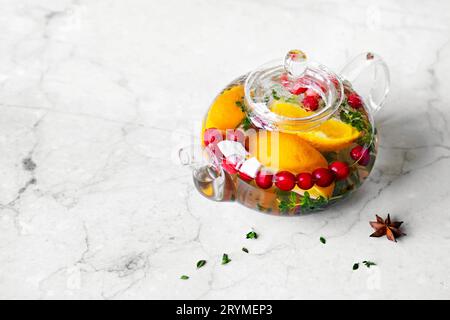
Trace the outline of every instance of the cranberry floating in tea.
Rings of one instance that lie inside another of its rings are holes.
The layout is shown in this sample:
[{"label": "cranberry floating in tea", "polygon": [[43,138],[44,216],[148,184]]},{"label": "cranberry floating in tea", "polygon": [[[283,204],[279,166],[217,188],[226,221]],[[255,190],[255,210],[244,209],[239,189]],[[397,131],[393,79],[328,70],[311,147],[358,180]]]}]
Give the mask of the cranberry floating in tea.
[{"label": "cranberry floating in tea", "polygon": [[310,61],[301,50],[290,50],[283,61],[270,62],[235,80],[216,96],[204,119],[200,146],[192,146],[179,151],[183,163],[191,166],[195,185],[198,191],[207,198],[217,201],[236,201],[250,208],[264,212],[279,215],[295,215],[322,210],[357,190],[372,170],[377,154],[377,135],[373,116],[382,106],[389,90],[389,73],[386,65],[377,54],[368,53],[357,56],[338,74],[318,63]]}]

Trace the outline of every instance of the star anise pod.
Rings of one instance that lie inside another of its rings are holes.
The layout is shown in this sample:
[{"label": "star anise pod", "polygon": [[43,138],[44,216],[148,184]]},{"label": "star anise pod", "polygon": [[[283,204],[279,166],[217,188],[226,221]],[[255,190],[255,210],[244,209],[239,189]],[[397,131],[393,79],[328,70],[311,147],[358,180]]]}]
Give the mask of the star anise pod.
[{"label": "star anise pod", "polygon": [[380,237],[386,235],[387,238],[392,241],[396,241],[397,238],[405,234],[400,230],[400,227],[403,222],[391,221],[389,213],[387,217],[384,221],[380,216],[376,215],[377,221],[370,221],[370,224],[375,231],[375,232],[370,235],[370,237]]}]

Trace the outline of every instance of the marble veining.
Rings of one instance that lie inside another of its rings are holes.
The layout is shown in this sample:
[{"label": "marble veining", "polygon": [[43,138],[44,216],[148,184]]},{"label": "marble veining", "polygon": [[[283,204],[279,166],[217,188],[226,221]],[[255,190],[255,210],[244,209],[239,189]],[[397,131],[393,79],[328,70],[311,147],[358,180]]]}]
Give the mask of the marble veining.
[{"label": "marble veining", "polygon": [[[108,1],[60,0],[23,1],[0,0],[0,231],[0,299],[208,299],[225,298],[246,299],[277,299],[348,298],[355,299],[450,298],[450,183],[450,84],[450,3],[442,1],[305,1],[283,0]],[[293,218],[278,218],[256,213],[231,203],[209,202],[194,191],[190,173],[176,162],[177,149],[192,142],[207,106],[217,91],[235,77],[271,59],[281,57],[290,48],[300,48],[337,71],[355,54],[368,50],[380,53],[389,64],[392,77],[391,93],[384,108],[376,117],[380,131],[380,150],[375,169],[366,184],[351,199],[322,214]],[[371,231],[368,221],[386,213],[405,221],[404,230],[408,235],[395,244],[383,239],[368,238]],[[353,262],[373,260],[378,266],[352,271]],[[253,228],[261,236],[256,240],[245,240],[245,234]],[[225,267],[219,262],[224,252],[233,260]],[[195,263],[202,258],[208,261],[205,267],[196,271]],[[182,273],[191,276],[187,281],[179,280]],[[319,242],[321,235],[327,239],[326,246]],[[245,245],[251,253],[240,251]]]}]

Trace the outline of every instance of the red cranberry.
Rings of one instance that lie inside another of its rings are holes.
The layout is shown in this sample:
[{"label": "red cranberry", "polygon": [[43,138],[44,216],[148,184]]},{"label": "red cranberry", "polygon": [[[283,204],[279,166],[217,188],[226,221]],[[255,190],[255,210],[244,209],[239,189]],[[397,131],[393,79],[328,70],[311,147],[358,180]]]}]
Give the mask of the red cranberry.
[{"label": "red cranberry", "polygon": [[332,171],[326,168],[319,168],[315,170],[314,170],[312,174],[316,184],[321,187],[327,187],[331,185],[333,183],[334,179],[334,175]]},{"label": "red cranberry", "polygon": [[314,111],[318,109],[319,105],[319,97],[317,96],[307,96],[303,99],[302,103],[305,109],[309,111]]},{"label": "red cranberry", "polygon": [[343,180],[347,178],[350,172],[349,165],[348,167],[347,163],[339,161],[335,161],[329,165],[329,169],[334,173],[336,180]]},{"label": "red cranberry", "polygon": [[367,148],[363,154],[362,158],[358,161],[359,164],[363,166],[367,166],[369,163],[371,159],[369,151],[368,152]]},{"label": "red cranberry", "polygon": [[331,83],[332,82],[336,89],[339,88],[339,80],[335,77],[334,76],[330,78]]},{"label": "red cranberry", "polygon": [[249,182],[253,180],[253,178],[246,174],[242,172],[238,172],[239,177],[243,180],[247,182]]},{"label": "red cranberry", "polygon": [[309,173],[299,173],[296,178],[298,187],[303,190],[308,190],[313,187],[314,183],[314,181],[312,175]]},{"label": "red cranberry", "polygon": [[208,128],[210,129],[206,129],[203,136],[203,141],[205,146],[207,146],[210,144],[216,144],[224,139],[221,131],[216,128]]},{"label": "red cranberry", "polygon": [[356,93],[352,93],[348,95],[347,100],[349,105],[353,108],[357,109],[361,107],[363,105],[361,97],[357,94]]},{"label": "red cranberry", "polygon": [[256,176],[255,179],[256,185],[263,189],[269,189],[273,184],[273,175],[269,173],[261,171],[259,171]]},{"label": "red cranberry", "polygon": [[226,135],[228,139],[226,140],[239,142],[243,144],[245,143],[245,137],[244,133],[240,130],[227,129]]},{"label": "red cranberry", "polygon": [[292,190],[295,186],[295,176],[291,173],[287,171],[281,171],[275,174],[275,184],[279,189],[284,191],[288,191]]},{"label": "red cranberry", "polygon": [[287,88],[290,86],[290,81],[287,73],[283,73],[280,77],[280,81],[283,86]]},{"label": "red cranberry", "polygon": [[350,155],[353,160],[357,161],[360,165],[365,166],[370,162],[370,155],[369,150],[364,148],[364,147],[358,145],[351,150]]},{"label": "red cranberry", "polygon": [[358,145],[353,148],[352,149],[350,153],[351,158],[356,161],[360,159],[363,151],[364,149],[363,147]]},{"label": "red cranberry", "polygon": [[297,95],[305,93],[308,89],[308,88],[304,86],[305,85],[300,82],[296,82],[296,84],[295,82],[290,90],[289,90],[291,94]]},{"label": "red cranberry", "polygon": [[328,87],[323,84],[319,84],[319,86],[323,93],[327,93],[328,91]]}]

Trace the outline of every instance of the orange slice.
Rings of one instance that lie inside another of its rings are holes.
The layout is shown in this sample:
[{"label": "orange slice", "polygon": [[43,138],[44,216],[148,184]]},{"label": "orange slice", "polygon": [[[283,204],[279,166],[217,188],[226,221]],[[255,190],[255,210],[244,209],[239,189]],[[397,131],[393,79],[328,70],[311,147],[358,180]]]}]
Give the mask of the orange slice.
[{"label": "orange slice", "polygon": [[[320,151],[339,151],[351,145],[362,133],[350,125],[343,122],[335,118],[331,118],[323,123],[318,127],[308,131],[298,132],[296,134],[303,139],[309,142],[313,146]],[[305,117],[314,114],[305,110],[299,105],[279,101],[281,102],[275,102],[272,106],[272,111],[280,115],[288,117]]]},{"label": "orange slice", "polygon": [[296,118],[300,118],[309,116],[313,114],[313,112],[311,112],[307,111],[297,104],[286,102],[285,102],[281,100],[273,103],[271,107],[271,111],[279,115],[287,117]]},{"label": "orange slice", "polygon": [[208,112],[203,129],[216,128],[221,130],[232,129],[236,128],[241,123],[245,116],[245,113],[236,104],[236,102],[241,101],[244,95],[244,89],[242,85],[239,85],[225,90],[215,99]]},{"label": "orange slice", "polygon": [[[316,185],[314,185],[311,189],[307,190],[310,195],[311,198],[318,198],[321,196],[327,199],[330,199],[333,193],[335,185],[334,181],[330,186],[326,187],[320,187]],[[303,195],[305,191],[305,190],[300,189],[297,185],[292,191],[297,193]]]},{"label": "orange slice", "polygon": [[[261,164],[267,168],[277,171],[287,170],[294,174],[305,172],[311,172],[318,168],[327,168],[328,164],[324,156],[307,142],[301,138],[294,134],[278,132],[273,132],[261,130],[249,136],[249,152],[258,159]],[[334,188],[334,182],[331,186],[324,188],[315,186],[309,190],[310,196],[314,198],[321,196],[328,198],[332,195]],[[293,191],[303,195],[304,191],[296,187]]]},{"label": "orange slice", "polygon": [[320,151],[339,151],[351,145],[354,141],[360,137],[361,133],[356,129],[350,125],[343,122],[337,119],[333,118],[324,122],[318,127],[312,130],[297,133],[298,136],[307,141]]}]

